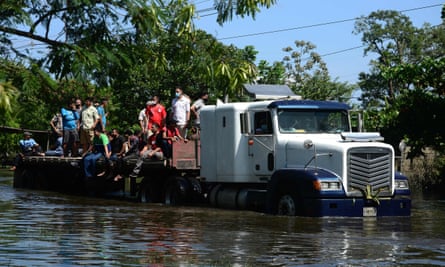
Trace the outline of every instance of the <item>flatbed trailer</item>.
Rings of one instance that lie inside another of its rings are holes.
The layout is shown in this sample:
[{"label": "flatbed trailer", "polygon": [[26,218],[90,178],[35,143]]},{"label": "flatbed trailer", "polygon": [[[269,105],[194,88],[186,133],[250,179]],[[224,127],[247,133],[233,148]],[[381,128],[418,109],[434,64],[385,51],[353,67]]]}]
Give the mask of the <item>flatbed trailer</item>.
[{"label": "flatbed trailer", "polygon": [[[117,163],[113,162],[111,166],[102,158],[97,161],[97,173],[101,173],[105,171],[104,175],[94,177],[86,179],[83,170],[83,157],[34,156],[30,156],[24,157],[21,164],[16,168],[14,175],[13,186],[17,188],[21,188],[56,191],[64,193],[69,193],[81,195],[94,195],[103,196],[112,195],[130,199],[135,199],[142,202],[165,202],[165,195],[160,193],[159,187],[165,188],[170,183],[179,179],[180,176],[196,176],[199,159],[196,152],[199,142],[189,141],[189,142],[177,145],[172,159],[158,160],[145,159],[142,166],[140,177],[129,177],[137,161],[137,156],[122,160],[119,171],[117,168]],[[118,173],[122,175],[122,179],[115,181],[114,178]],[[152,190],[154,186],[157,190]],[[171,203],[176,202],[171,199]],[[181,153],[181,157],[177,156]]]}]

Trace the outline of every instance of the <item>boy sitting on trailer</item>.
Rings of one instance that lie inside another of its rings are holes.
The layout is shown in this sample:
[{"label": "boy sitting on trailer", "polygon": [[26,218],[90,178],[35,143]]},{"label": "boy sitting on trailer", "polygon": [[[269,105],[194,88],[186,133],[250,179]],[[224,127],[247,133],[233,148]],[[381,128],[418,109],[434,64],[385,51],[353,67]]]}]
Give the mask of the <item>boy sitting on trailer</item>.
[{"label": "boy sitting on trailer", "polygon": [[111,147],[107,135],[103,133],[101,128],[98,124],[94,131],[94,136],[92,144],[89,148],[84,154],[83,163],[85,176],[87,179],[96,176],[100,176],[106,173],[104,172],[100,174],[96,175],[96,162],[99,158],[104,157],[107,162],[111,155]]},{"label": "boy sitting on trailer", "polygon": [[[147,143],[140,152],[135,167],[129,177],[137,177],[141,171],[143,162],[146,158],[158,160],[163,160],[164,157],[162,149],[163,143],[163,138],[160,129],[160,125],[156,123],[153,123],[151,128],[152,134],[148,139]],[[121,175],[117,175],[114,179],[114,181],[119,181],[122,177]]]}]

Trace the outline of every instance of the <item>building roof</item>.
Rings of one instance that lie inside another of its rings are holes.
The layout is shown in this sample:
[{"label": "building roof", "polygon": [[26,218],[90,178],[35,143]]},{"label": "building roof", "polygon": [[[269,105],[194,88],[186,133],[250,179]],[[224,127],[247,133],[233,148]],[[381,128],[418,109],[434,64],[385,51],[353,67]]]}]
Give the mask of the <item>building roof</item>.
[{"label": "building roof", "polygon": [[296,99],[301,99],[301,97],[292,92],[292,90],[286,85],[261,84],[243,84],[248,94],[256,100],[260,100],[281,99],[289,98]]}]

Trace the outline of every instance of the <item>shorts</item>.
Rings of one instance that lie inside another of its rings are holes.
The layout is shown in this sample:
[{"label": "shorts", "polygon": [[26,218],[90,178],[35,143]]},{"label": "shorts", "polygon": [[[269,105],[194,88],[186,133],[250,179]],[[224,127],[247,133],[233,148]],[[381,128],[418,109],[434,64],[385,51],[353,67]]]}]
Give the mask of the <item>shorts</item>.
[{"label": "shorts", "polygon": [[79,142],[79,135],[77,129],[64,129],[63,132],[63,143],[66,144],[72,144],[78,142]]},{"label": "shorts", "polygon": [[94,130],[81,128],[80,131],[80,142],[82,145],[89,144],[87,145],[91,144],[94,137]]}]

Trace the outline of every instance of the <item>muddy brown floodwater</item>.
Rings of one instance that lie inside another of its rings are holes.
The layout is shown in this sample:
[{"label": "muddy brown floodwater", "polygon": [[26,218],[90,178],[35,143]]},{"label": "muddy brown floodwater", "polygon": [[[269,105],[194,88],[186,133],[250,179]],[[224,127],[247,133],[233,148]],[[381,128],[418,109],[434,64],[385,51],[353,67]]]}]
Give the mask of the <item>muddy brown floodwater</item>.
[{"label": "muddy brown floodwater", "polygon": [[225,210],[202,207],[173,207],[161,205],[136,203],[125,201],[72,196],[52,192],[32,191],[13,188],[11,174],[0,170],[0,266],[445,266],[445,201],[414,198],[412,216],[407,218],[312,218],[272,216],[254,212]]}]

